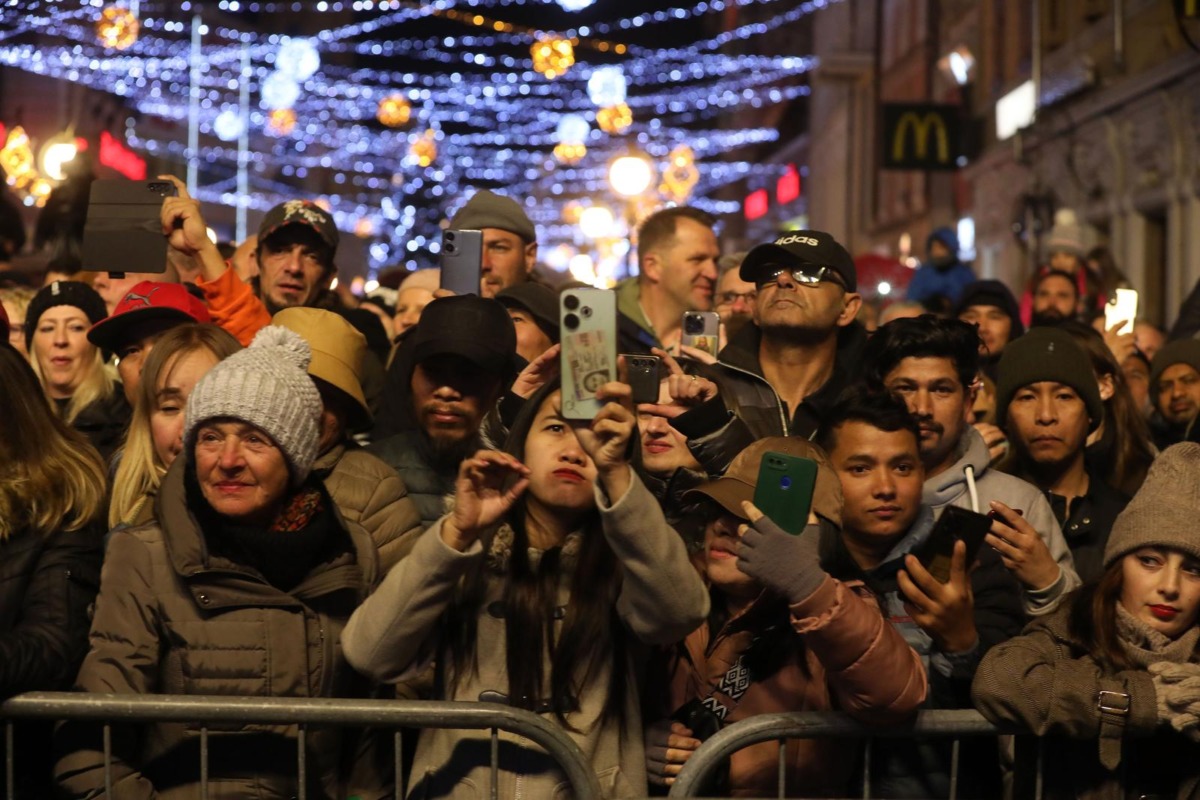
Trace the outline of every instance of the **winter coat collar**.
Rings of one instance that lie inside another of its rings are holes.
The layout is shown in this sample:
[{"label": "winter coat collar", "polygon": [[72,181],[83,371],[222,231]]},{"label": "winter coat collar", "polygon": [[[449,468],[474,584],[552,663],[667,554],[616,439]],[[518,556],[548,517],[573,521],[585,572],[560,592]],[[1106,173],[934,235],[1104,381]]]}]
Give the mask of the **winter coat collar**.
[{"label": "winter coat collar", "polygon": [[957,449],[958,456],[954,464],[947,470],[926,480],[923,490],[922,503],[935,507],[939,507],[952,501],[965,490],[966,478],[965,470],[969,467],[973,470],[973,478],[980,481],[989,468],[990,462],[990,454],[983,438],[973,426],[968,426],[960,440]]}]

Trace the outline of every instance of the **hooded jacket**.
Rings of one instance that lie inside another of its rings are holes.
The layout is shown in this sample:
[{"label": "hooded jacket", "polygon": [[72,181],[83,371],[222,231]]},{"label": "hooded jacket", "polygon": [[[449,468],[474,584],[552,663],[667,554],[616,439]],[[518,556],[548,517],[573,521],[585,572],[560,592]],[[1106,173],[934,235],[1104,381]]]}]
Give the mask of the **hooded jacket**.
[{"label": "hooded jacket", "polygon": [[788,410],[764,376],[758,354],[762,333],[757,324],[747,323],[720,353],[718,362],[709,368],[720,389],[718,396],[672,420],[670,424],[687,437],[689,449],[710,475],[723,474],[735,456],[759,438],[797,436],[810,439],[815,433],[826,411],[855,376],[853,371],[867,338],[865,329],[855,321],[837,331],[837,348],[831,375],[824,385],[804,399],[798,408]]},{"label": "hooded jacket", "polygon": [[945,298],[951,305],[956,304],[967,286],[976,280],[974,271],[959,259],[959,242],[955,232],[946,226],[933,230],[926,242],[927,251],[935,241],[941,242],[950,251],[952,260],[945,264],[935,264],[931,261],[922,264],[913,275],[908,287],[906,296],[908,300],[927,304],[939,297]]},{"label": "hooded jacket", "polygon": [[[844,583],[828,577],[809,597],[792,606],[765,591],[752,605],[713,631],[707,623],[696,629],[674,652],[668,666],[670,687],[658,712],[665,717],[689,701],[706,699],[739,659],[750,663],[751,683],[724,720],[726,725],[764,713],[842,710],[865,724],[895,724],[919,708],[926,696],[927,680],[920,658],[883,618],[873,595],[859,582]],[[809,796],[841,796],[846,790],[856,753],[837,739],[788,740],[786,785]],[[749,746],[731,756],[728,789],[733,797],[765,797],[777,795],[779,763],[776,741]],[[756,674],[754,663],[765,662],[763,675]]]},{"label": "hooded jacket", "polygon": [[[578,710],[567,713],[568,733],[593,767],[607,798],[645,797],[646,783],[639,693],[641,668],[650,646],[679,642],[706,618],[710,603],[699,576],[689,562],[681,539],[666,523],[654,499],[635,475],[625,495],[613,504],[596,488],[601,530],[618,560],[621,580],[611,601],[622,624],[614,627],[614,636],[624,635],[627,663],[595,662],[580,680]],[[357,669],[379,681],[398,682],[422,674],[433,659],[445,665],[447,649],[446,613],[459,584],[473,570],[482,570],[483,596],[477,609],[466,612],[477,615],[474,669],[466,675],[444,675],[440,699],[466,701],[508,697],[504,604],[513,536],[506,524],[460,553],[442,542],[440,520],[420,537],[412,551],[389,573],[375,593],[353,615],[344,636],[347,657]],[[410,783],[410,798],[481,798],[489,786],[488,732],[427,729],[420,733]],[[500,732],[499,798],[557,798],[570,796],[562,774],[546,755],[519,737]],[[568,607],[577,550],[584,534],[570,533],[562,548],[556,606]],[[625,670],[626,697],[621,720],[603,716],[612,669]],[[548,647],[541,655],[547,684],[551,670]],[[561,635],[563,623],[556,614],[555,635]],[[541,558],[541,551],[531,550],[531,562]]]},{"label": "hooded jacket", "polygon": [[958,443],[958,460],[948,469],[925,480],[922,501],[938,515],[945,506],[950,504],[980,513],[989,513],[989,501],[998,501],[1023,512],[1023,516],[1041,536],[1062,573],[1051,586],[1038,590],[1024,589],[1025,612],[1033,617],[1053,611],[1069,591],[1079,586],[1081,582],[1074,568],[1072,556],[1061,529],[1047,500],[1038,488],[1023,480],[991,468],[988,448],[981,435],[972,427],[968,427]]},{"label": "hooded jacket", "polygon": [[[122,694],[192,694],[279,697],[366,697],[369,685],[347,665],[342,654],[340,631],[377,576],[375,547],[360,526],[341,523],[327,534],[338,545],[289,592],[272,587],[256,570],[212,551],[185,499],[185,458],[178,458],[166,475],[157,499],[156,523],[114,532],[110,538],[90,635],[90,648],[75,683],[79,691]],[[197,723],[154,723],[141,726],[137,738],[131,729],[114,729],[112,775],[114,796],[121,798],[189,799],[198,795],[201,726]],[[210,752],[210,798],[286,798],[296,793],[296,727],[211,724],[208,744]],[[308,796],[315,798],[343,798],[359,792],[363,798],[390,796],[378,775],[349,774],[362,742],[354,730],[308,728]],[[104,756],[94,724],[69,721],[58,732],[60,758],[56,772],[60,788],[73,797],[93,797],[104,791]],[[332,508],[327,519],[338,519]]]},{"label": "hooded jacket", "polygon": [[[1092,657],[1086,644],[1069,631],[1070,605],[1065,605],[1030,624],[1023,634],[991,650],[978,669],[972,689],[974,704],[985,717],[997,725],[1023,728],[1043,739],[1045,795],[1049,800],[1124,800],[1131,797],[1174,798],[1178,800],[1200,800],[1200,746],[1158,723],[1156,691],[1150,674],[1142,669],[1112,671]],[[1129,709],[1120,726],[1104,725],[1097,701],[1101,690],[1128,695]],[[1113,748],[1120,762],[1116,769],[1105,768],[1100,758],[1106,747]],[[1164,777],[1177,785],[1163,790],[1160,783]]]}]

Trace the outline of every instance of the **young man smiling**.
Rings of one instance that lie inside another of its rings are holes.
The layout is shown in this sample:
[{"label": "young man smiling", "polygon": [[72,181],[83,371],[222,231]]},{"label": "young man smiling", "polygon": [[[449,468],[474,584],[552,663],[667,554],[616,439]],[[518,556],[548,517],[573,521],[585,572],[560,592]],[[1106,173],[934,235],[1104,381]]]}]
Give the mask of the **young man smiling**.
[{"label": "young man smiling", "polygon": [[1005,425],[1014,448],[1015,459],[1007,470],[1030,481],[1045,493],[1070,547],[1077,573],[1084,582],[1099,578],[1103,571],[1103,554],[1112,524],[1128,502],[1128,497],[1106,484],[1100,474],[1084,461],[1087,436],[1099,426],[1104,414],[1099,388],[1087,355],[1070,334],[1055,328],[1036,328],[1009,347],[1000,361],[997,391],[997,416]]},{"label": "young man smiling", "polygon": [[925,474],[923,500],[937,514],[951,504],[996,517],[987,542],[1002,552],[1005,565],[1023,585],[1026,610],[1031,616],[1050,612],[1079,583],[1068,547],[1050,505],[1034,485],[992,469],[988,443],[969,422],[975,395],[979,340],[975,327],[964,322],[925,317],[897,320],[879,329],[864,348],[864,378],[869,389],[887,391],[903,399],[919,424],[920,454]]}]

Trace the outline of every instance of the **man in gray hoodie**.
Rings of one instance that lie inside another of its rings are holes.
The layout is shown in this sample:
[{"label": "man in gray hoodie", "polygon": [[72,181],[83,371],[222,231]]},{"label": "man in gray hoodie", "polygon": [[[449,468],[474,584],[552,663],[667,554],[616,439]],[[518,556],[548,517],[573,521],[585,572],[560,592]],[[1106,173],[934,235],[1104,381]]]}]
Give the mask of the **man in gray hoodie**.
[{"label": "man in gray hoodie", "polygon": [[886,390],[902,398],[919,423],[921,457],[926,473],[922,500],[938,514],[950,504],[995,517],[987,543],[1000,552],[1004,564],[1022,584],[1025,612],[1034,617],[1051,611],[1069,591],[1080,585],[1066,541],[1046,499],[1034,485],[991,468],[988,446],[969,422],[977,384],[979,338],[974,327],[962,321],[922,317],[897,320],[879,329],[864,348],[864,378],[869,388]]}]

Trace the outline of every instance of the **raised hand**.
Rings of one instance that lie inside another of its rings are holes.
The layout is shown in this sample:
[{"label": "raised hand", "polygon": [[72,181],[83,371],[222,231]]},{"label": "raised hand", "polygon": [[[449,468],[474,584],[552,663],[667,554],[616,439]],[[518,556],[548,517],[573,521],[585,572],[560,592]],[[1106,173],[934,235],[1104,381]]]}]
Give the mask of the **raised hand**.
[{"label": "raised hand", "polygon": [[820,531],[815,515],[810,512],[809,524],[800,535],[791,535],[782,529],[750,502],[746,501],[741,505],[750,525],[739,528],[740,539],[737,552],[737,566],[739,570],[792,603],[800,602],[816,591],[827,575],[819,564],[819,547]]},{"label": "raised hand", "polygon": [[943,653],[958,653],[968,651],[978,641],[973,612],[973,593],[969,579],[965,542],[957,541],[954,546],[951,562],[949,582],[943,584],[927,571],[914,555],[905,556],[905,568],[897,573],[897,585],[906,599],[905,606],[913,620],[928,633]]},{"label": "raised hand", "polygon": [[455,486],[455,509],[443,522],[441,532],[444,543],[457,550],[464,551],[475,542],[483,531],[499,522],[528,486],[529,469],[513,456],[496,451],[481,450],[461,463]]},{"label": "raised hand", "polygon": [[581,446],[596,466],[601,484],[611,501],[615,503],[623,496],[629,484],[630,471],[628,461],[637,421],[632,410],[632,389],[628,384],[620,382],[608,382],[596,391],[596,398],[604,403],[589,425],[575,428],[575,432]]},{"label": "raised hand", "polygon": [[559,374],[561,345],[554,344],[542,354],[532,361],[518,374],[513,383],[510,390],[513,394],[524,399],[528,399],[540,388]]},{"label": "raised hand", "polygon": [[699,376],[686,374],[675,358],[664,350],[654,347],[651,352],[660,358],[668,373],[668,393],[671,398],[671,403],[647,404],[640,404],[638,408],[639,412],[671,419],[680,415],[689,409],[717,396],[718,388],[715,383]]},{"label": "raised hand", "polygon": [[160,216],[163,234],[167,236],[170,247],[188,256],[193,256],[210,247],[215,248],[207,234],[207,226],[201,212],[199,201],[191,198],[184,183],[173,175],[160,175],[157,179],[170,181],[176,188],[178,196],[164,198]]},{"label": "raised hand", "polygon": [[1001,502],[994,501],[989,504],[995,515],[995,520],[985,541],[1000,553],[1003,563],[1026,588],[1037,590],[1046,588],[1057,580],[1061,571],[1039,533],[1020,514]]}]

